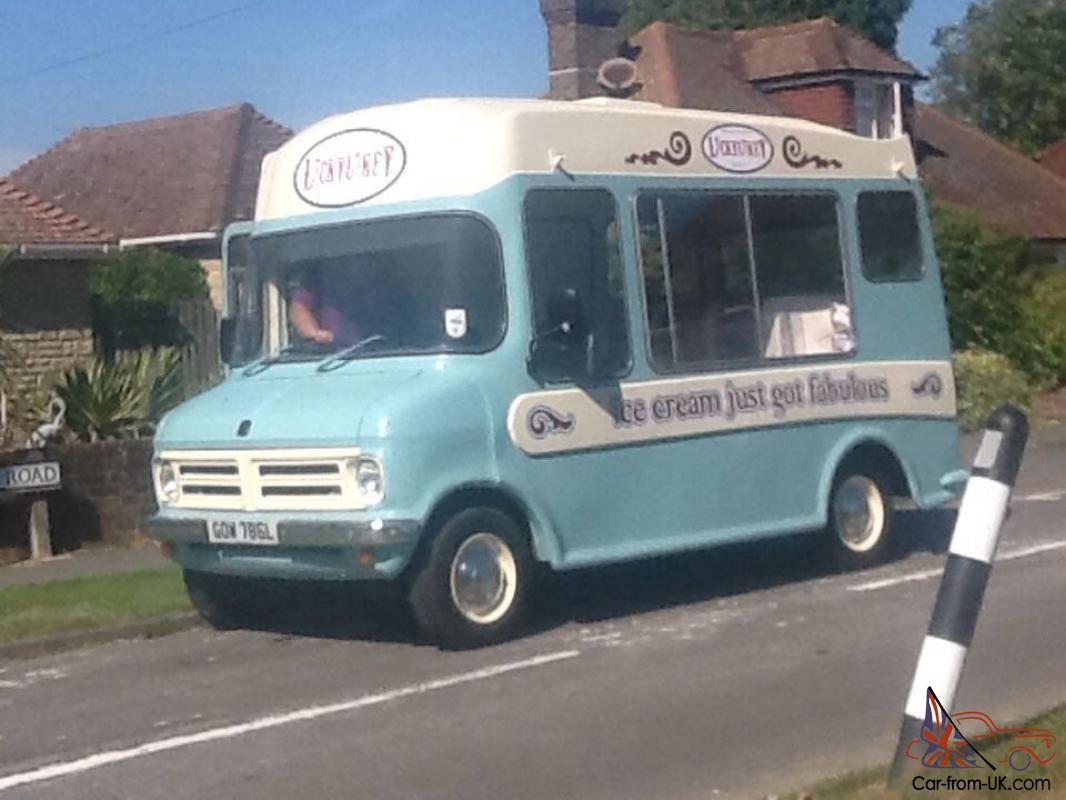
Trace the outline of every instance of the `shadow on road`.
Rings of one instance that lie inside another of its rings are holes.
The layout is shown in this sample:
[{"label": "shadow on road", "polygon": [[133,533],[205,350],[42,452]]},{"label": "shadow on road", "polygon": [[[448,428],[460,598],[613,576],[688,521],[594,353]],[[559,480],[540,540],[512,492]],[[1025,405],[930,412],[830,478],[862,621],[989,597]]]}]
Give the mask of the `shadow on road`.
[{"label": "shadow on road", "polygon": [[[789,536],[565,573],[546,572],[539,588],[540,610],[531,633],[544,632],[571,622],[601,621],[810,581],[832,573],[818,556],[817,533]],[[424,644],[411,618],[398,584],[367,585],[286,586],[280,599],[281,614],[270,616],[270,625],[262,629],[288,636]],[[945,552],[957,513],[953,510],[899,511],[894,518],[896,544],[889,560],[898,561],[920,552]]]},{"label": "shadow on road", "polygon": [[[591,622],[695,603],[814,580],[834,573],[819,552],[818,533],[792,535],[618,565],[550,576],[544,625],[562,624],[568,621]],[[946,552],[956,514],[955,510],[899,511],[894,520],[896,539],[888,560],[898,561],[920,552]]]}]

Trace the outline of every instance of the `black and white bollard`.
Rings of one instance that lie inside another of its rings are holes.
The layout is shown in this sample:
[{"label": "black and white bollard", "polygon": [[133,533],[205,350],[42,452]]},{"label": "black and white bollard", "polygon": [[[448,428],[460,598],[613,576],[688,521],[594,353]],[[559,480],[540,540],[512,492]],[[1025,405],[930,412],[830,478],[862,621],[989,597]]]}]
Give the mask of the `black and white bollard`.
[{"label": "black and white bollard", "polygon": [[902,727],[889,777],[889,784],[900,784],[909,771],[906,752],[909,742],[920,736],[926,712],[928,688],[932,688],[945,709],[950,712],[981,607],[1001,529],[1007,514],[1010,497],[1021,463],[1029,433],[1026,415],[1013,406],[1003,406],[990,416],[973,465],[971,476],[966,486],[950,544],[948,558],[929,628],[921,649],[913,681],[907,699]]}]

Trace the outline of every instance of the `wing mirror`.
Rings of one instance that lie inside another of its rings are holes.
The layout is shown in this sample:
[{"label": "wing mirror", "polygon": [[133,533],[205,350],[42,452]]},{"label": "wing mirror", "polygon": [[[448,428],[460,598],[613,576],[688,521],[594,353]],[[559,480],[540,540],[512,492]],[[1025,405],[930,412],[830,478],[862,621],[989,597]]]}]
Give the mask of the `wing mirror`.
[{"label": "wing mirror", "polygon": [[596,339],[581,294],[574,287],[561,287],[553,292],[546,304],[546,328],[537,332],[531,343],[528,364],[531,375],[550,382],[579,381],[599,377],[599,359]]},{"label": "wing mirror", "polygon": [[235,344],[236,326],[236,318],[232,317],[226,317],[221,319],[219,333],[219,354],[222,365],[229,365],[232,358]]}]

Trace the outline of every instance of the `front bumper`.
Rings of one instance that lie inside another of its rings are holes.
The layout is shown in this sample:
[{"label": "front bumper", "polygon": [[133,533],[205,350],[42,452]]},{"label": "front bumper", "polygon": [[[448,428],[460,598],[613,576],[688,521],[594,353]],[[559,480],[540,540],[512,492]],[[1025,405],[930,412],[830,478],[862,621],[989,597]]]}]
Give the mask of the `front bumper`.
[{"label": "front bumper", "polygon": [[357,521],[278,520],[278,545],[224,545],[209,542],[207,517],[176,517],[156,515],[148,519],[148,535],[172,546],[172,558],[186,569],[238,576],[309,580],[357,580],[391,578],[399,574],[407,564],[417,544],[421,526],[418,521],[377,519]]}]

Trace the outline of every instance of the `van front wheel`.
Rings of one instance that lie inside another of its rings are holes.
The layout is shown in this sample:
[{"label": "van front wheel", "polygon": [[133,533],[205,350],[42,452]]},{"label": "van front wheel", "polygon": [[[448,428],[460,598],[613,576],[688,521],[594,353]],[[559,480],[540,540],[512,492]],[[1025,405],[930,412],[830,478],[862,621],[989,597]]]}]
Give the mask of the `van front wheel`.
[{"label": "van front wheel", "polygon": [[440,646],[453,649],[477,647],[495,643],[513,637],[526,618],[534,568],[526,534],[508,514],[492,508],[472,508],[459,513],[443,524],[431,542],[426,558],[414,576],[409,589],[409,600],[418,626]]},{"label": "van front wheel", "polygon": [[884,561],[889,541],[892,513],[892,500],[885,480],[878,471],[870,468],[856,468],[842,471],[835,482],[830,500],[827,543],[832,553],[833,566],[845,570],[872,566]]},{"label": "van front wheel", "polygon": [[277,592],[263,582],[188,570],[184,570],[183,577],[189,598],[200,616],[212,627],[218,630],[230,630],[256,627],[269,619],[280,599]]}]

